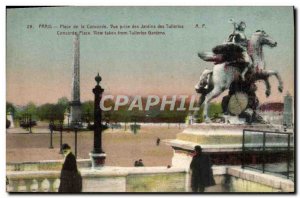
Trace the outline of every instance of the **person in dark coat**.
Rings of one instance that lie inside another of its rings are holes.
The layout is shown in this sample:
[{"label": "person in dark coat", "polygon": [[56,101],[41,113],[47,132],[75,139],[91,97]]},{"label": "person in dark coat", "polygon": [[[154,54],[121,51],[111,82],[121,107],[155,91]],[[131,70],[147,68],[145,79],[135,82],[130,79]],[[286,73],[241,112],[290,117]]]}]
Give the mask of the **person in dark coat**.
[{"label": "person in dark coat", "polygon": [[77,166],[76,159],[74,155],[71,151],[71,147],[67,144],[63,144],[62,146],[62,150],[64,157],[65,155],[65,160],[61,171],[60,180],[60,185],[58,191],[58,192],[65,193],[76,193],[81,192],[82,188],[82,178],[79,171],[78,172]]},{"label": "person in dark coat", "polygon": [[142,159],[139,159],[137,166],[139,167],[144,166]]},{"label": "person in dark coat", "polygon": [[205,188],[216,184],[215,183],[213,176],[212,168],[212,164],[210,161],[209,156],[202,153],[202,148],[199,146],[195,146],[195,152],[192,161],[190,165],[190,169],[192,172],[191,179],[191,183],[192,191],[195,192],[204,192]]},{"label": "person in dark coat", "polygon": [[134,163],[135,168],[136,167],[139,166],[139,162],[136,160]]},{"label": "person in dark coat", "polygon": [[160,142],[160,138],[157,138],[156,143],[157,146],[159,146]]}]

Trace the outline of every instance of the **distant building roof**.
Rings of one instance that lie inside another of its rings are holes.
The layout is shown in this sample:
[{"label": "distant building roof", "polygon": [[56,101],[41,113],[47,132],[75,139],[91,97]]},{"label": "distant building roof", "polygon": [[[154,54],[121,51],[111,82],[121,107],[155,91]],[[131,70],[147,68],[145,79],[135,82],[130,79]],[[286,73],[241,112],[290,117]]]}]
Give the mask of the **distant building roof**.
[{"label": "distant building roof", "polygon": [[272,111],[279,112],[283,112],[284,106],[284,104],[280,102],[275,102],[271,103],[263,103],[263,104],[259,106],[259,110],[262,111]]}]

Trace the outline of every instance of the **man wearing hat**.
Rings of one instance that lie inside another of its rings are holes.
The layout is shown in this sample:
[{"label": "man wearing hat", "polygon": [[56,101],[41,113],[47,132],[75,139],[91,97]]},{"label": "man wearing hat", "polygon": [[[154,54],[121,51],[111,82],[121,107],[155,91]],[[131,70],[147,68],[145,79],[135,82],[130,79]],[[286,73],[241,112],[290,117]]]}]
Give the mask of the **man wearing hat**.
[{"label": "man wearing hat", "polygon": [[192,191],[195,192],[204,192],[205,188],[206,187],[210,186],[215,185],[215,182],[213,176],[212,169],[212,165],[208,156],[202,153],[202,149],[198,144],[194,149],[194,155],[192,161],[190,165],[190,170],[192,171],[191,182]]},{"label": "man wearing hat", "polygon": [[60,184],[58,192],[64,193],[69,192],[67,193],[72,193],[81,192],[82,188],[82,179],[77,167],[76,159],[74,155],[71,151],[71,147],[67,144],[63,144],[62,147],[62,151],[65,159],[62,167],[60,179]]}]

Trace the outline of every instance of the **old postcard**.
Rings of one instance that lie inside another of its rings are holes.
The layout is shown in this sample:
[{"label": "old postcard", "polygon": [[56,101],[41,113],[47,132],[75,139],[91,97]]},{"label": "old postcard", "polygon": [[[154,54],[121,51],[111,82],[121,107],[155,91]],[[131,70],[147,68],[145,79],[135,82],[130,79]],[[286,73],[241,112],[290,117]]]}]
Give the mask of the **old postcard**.
[{"label": "old postcard", "polygon": [[91,192],[106,193],[151,193],[155,192],[182,193],[295,193],[295,162],[294,148],[295,118],[295,63],[294,8],[290,6],[284,7],[203,7],[199,6],[183,7],[95,7],[66,6],[62,7],[6,7],[6,192],[36,192],[77,193]]}]

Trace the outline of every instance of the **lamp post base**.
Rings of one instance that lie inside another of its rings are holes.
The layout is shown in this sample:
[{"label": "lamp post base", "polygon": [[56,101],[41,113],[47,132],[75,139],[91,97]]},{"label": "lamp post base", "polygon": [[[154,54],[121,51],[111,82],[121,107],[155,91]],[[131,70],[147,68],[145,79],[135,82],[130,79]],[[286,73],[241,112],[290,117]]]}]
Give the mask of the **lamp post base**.
[{"label": "lamp post base", "polygon": [[90,158],[92,163],[92,168],[98,168],[103,167],[105,163],[106,155],[105,153],[89,153]]}]

